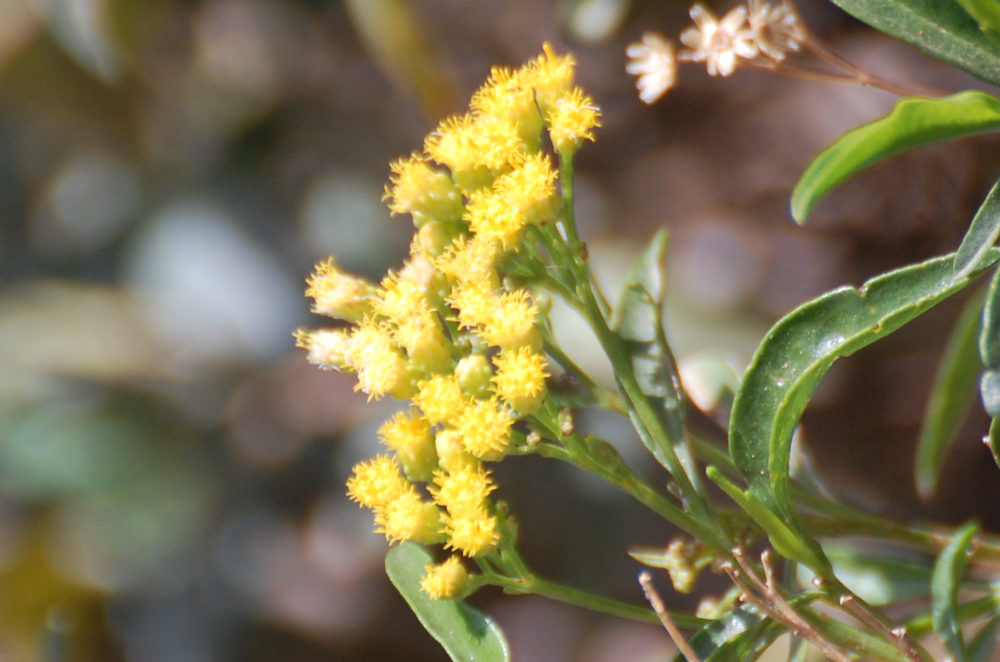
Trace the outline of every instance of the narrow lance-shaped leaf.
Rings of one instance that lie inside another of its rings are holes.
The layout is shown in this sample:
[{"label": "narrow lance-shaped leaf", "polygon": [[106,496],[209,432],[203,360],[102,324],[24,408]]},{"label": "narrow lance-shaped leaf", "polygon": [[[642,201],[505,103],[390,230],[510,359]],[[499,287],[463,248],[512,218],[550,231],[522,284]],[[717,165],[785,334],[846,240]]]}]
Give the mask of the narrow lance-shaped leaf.
[{"label": "narrow lance-shaped leaf", "polygon": [[831,190],[859,172],[879,161],[893,155],[940,140],[1000,129],[1000,100],[983,92],[970,90],[940,99],[908,98],[900,100],[889,115],[852,130],[842,136],[813,159],[795,186],[791,199],[791,212],[796,222],[803,223],[813,206]]},{"label": "narrow lance-shaped leaf", "polygon": [[655,404],[657,414],[668,437],[665,441],[643,437],[643,441],[657,460],[670,471],[669,455],[676,455],[692,484],[698,486],[699,479],[685,433],[684,420],[684,403],[675,361],[665,336],[662,315],[666,278],[664,260],[667,238],[666,231],[661,230],[652,239],[646,248],[633,264],[632,270],[615,311],[613,326],[617,334],[625,342],[639,388],[647,399]]},{"label": "narrow lance-shaped leaf", "polygon": [[411,608],[423,626],[442,646],[454,662],[510,662],[510,653],[503,633],[491,619],[461,601],[452,599],[433,599],[421,590],[420,583],[427,565],[433,563],[433,557],[421,546],[411,542],[406,542],[389,550],[385,563],[386,571],[391,581]]},{"label": "narrow lance-shaped leaf", "polygon": [[989,448],[996,464],[1000,469],[1000,419],[996,418],[992,418],[989,430],[987,437],[984,440]]},{"label": "narrow lance-shaped leaf", "polygon": [[981,293],[967,302],[956,322],[941,359],[935,380],[932,386],[915,456],[915,469],[917,492],[926,499],[934,492],[948,451],[955,439],[959,429],[975,400],[977,382],[980,370],[978,347],[980,316],[983,298]]},{"label": "narrow lance-shaped leaf", "polygon": [[979,350],[981,361],[986,368],[1000,368],[1000,269],[998,269],[991,278],[986,294],[982,315],[982,323],[979,342]]},{"label": "narrow lance-shaped leaf", "polygon": [[985,200],[978,210],[956,253],[955,264],[955,278],[961,278],[968,274],[979,262],[984,254],[993,246],[1000,234],[1000,179],[992,187]]},{"label": "narrow lance-shaped leaf", "polygon": [[993,618],[983,627],[973,640],[967,647],[968,662],[990,662],[996,659],[995,654],[997,649],[998,639],[997,635],[998,623],[997,618]]},{"label": "narrow lance-shaped leaf", "polygon": [[[745,604],[741,604],[726,612],[717,619],[712,620],[691,636],[688,642],[692,649],[702,660],[706,660],[718,650],[741,635],[761,626],[762,619],[755,607]],[[672,662],[686,662],[682,654],[678,654]],[[742,655],[734,659],[746,659],[747,655]]]},{"label": "narrow lance-shaped leaf", "polygon": [[[752,492],[760,501],[783,515],[787,522],[795,521],[789,490],[789,459],[792,434],[816,385],[837,359],[850,354],[885,336],[967,285],[969,277],[955,282],[952,278],[952,254],[876,276],[860,289],[846,287],[837,289],[807,303],[787,315],[770,330],[759,347],[734,401],[729,436],[730,453]],[[1000,256],[1000,251],[993,248],[979,268],[986,268]]]},{"label": "narrow lance-shaped leaf", "polygon": [[949,63],[979,78],[1000,85],[1000,69],[996,66],[1000,57],[1000,47],[979,28],[976,21],[956,3],[948,0],[832,0],[840,7],[857,18],[885,33],[911,44],[929,55]]},{"label": "narrow lance-shaped leaf", "polygon": [[962,638],[956,604],[958,589],[965,572],[968,547],[978,527],[975,523],[970,523],[961,529],[941,552],[935,564],[931,583],[932,605],[932,616],[935,630],[954,657],[955,662],[965,662],[966,654],[964,642]]}]

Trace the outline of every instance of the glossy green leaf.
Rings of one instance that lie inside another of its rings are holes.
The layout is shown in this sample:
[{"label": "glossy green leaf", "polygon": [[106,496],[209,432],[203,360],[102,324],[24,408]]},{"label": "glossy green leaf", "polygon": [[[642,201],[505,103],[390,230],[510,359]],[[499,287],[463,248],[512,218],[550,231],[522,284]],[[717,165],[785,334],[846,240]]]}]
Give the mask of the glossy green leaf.
[{"label": "glossy green leaf", "polygon": [[948,451],[956,438],[959,429],[975,400],[977,383],[981,366],[978,354],[978,344],[981,310],[983,299],[982,294],[971,298],[966,304],[956,323],[943,353],[929,397],[927,410],[923,423],[915,457],[915,473],[917,492],[926,499],[934,492]]},{"label": "glossy green leaf", "polygon": [[955,278],[961,278],[968,274],[978,264],[982,257],[994,244],[1000,234],[1000,179],[993,186],[974,217],[972,222],[956,253],[955,264]]},{"label": "glossy green leaf", "polygon": [[643,438],[643,442],[661,465],[672,471],[670,455],[676,456],[693,484],[698,484],[694,461],[687,442],[684,425],[684,405],[675,361],[664,332],[662,316],[666,277],[664,262],[667,239],[667,231],[661,230],[654,236],[645,250],[636,260],[615,311],[613,328],[625,343],[636,379],[643,394],[654,406],[669,439]]},{"label": "glossy green leaf", "polygon": [[[746,633],[768,623],[763,621],[756,608],[747,604],[741,604],[728,611],[719,618],[709,622],[690,637],[688,643],[701,660],[708,660],[714,654],[729,643],[736,640]],[[678,654],[672,662],[685,662],[683,655]],[[729,659],[746,659],[746,654]],[[757,638],[751,635],[750,639]]]},{"label": "glossy green leaf", "polygon": [[976,22],[981,30],[985,32],[995,40],[1000,33],[1000,4],[995,0],[956,0]]},{"label": "glossy green leaf", "polygon": [[935,562],[931,585],[932,607],[932,616],[935,630],[954,657],[955,662],[965,662],[966,657],[965,645],[961,634],[956,602],[959,587],[965,573],[968,547],[978,528],[977,523],[969,523],[956,533]]},{"label": "glossy green leaf", "polygon": [[979,343],[979,350],[981,361],[986,368],[1000,368],[1000,268],[993,275],[987,290],[983,307],[982,322]]},{"label": "glossy green leaf", "polygon": [[510,654],[506,640],[501,630],[491,619],[459,600],[449,599],[431,599],[419,587],[427,565],[433,563],[433,559],[427,550],[415,543],[406,542],[389,550],[385,563],[386,571],[391,581],[411,608],[423,626],[442,646],[453,661],[482,662],[506,662],[510,660]]},{"label": "glossy green leaf", "polygon": [[[967,285],[969,278],[952,281],[952,255],[947,255],[880,275],[867,282],[862,288],[842,287],[814,299],[788,314],[768,332],[757,351],[735,399],[730,423],[729,444],[731,455],[753,494],[764,504],[784,517],[786,522],[795,522],[789,491],[789,459],[792,434],[816,385],[837,359],[850,354],[887,335]],[[1000,257],[1000,252],[993,248],[980,268],[984,268]]]},{"label": "glossy green leaf", "polygon": [[804,532],[794,530],[770,508],[757,499],[752,492],[743,490],[730,481],[712,465],[706,472],[709,478],[714,482],[743,510],[763,529],[775,550],[784,557],[801,563],[818,572],[828,575],[830,564],[817,543]]},{"label": "glossy green leaf", "polygon": [[967,651],[968,662],[990,662],[996,659],[996,654],[998,642],[997,632],[998,628],[998,622],[997,618],[993,618],[981,629],[967,647]]},{"label": "glossy green leaf", "polygon": [[[852,130],[842,136],[813,159],[795,186],[791,199],[791,212],[796,222],[803,223],[813,206],[832,189],[866,168],[887,157],[940,140],[1000,129],[1000,100],[980,91],[966,91],[941,99],[906,98],[898,102],[889,115]],[[994,66],[1000,66],[999,58]]]},{"label": "glossy green leaf", "polygon": [[832,0],[840,7],[857,18],[882,31],[914,46],[931,56],[949,63],[979,78],[1000,85],[1000,47],[988,36],[982,32],[973,18],[956,3],[949,0]]}]

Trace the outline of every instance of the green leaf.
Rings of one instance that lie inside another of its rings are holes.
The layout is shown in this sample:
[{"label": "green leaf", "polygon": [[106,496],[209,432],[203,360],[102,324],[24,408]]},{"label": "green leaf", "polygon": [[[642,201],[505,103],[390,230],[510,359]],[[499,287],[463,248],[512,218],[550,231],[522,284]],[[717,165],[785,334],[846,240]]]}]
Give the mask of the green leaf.
[{"label": "green leaf", "polygon": [[955,278],[962,278],[975,268],[983,256],[994,244],[1000,234],[1000,179],[993,186],[973,219],[971,224],[958,249],[955,260]]},{"label": "green leaf", "polygon": [[890,35],[915,46],[929,55],[949,63],[979,78],[1000,85],[1000,68],[996,65],[1000,59],[1000,48],[978,26],[975,20],[956,3],[945,0],[832,0],[840,7],[857,18]]},{"label": "green leaf", "polygon": [[815,541],[804,532],[794,530],[779,517],[774,511],[758,500],[752,492],[742,490],[723,475],[713,465],[705,470],[709,478],[714,482],[765,531],[774,549],[785,558],[802,563],[818,573],[828,575],[831,567],[829,562]]},{"label": "green leaf", "polygon": [[412,542],[405,542],[387,552],[385,564],[387,574],[394,585],[413,611],[423,626],[442,646],[453,661],[484,662],[505,662],[510,660],[510,653],[503,633],[491,619],[459,600],[449,599],[431,599],[419,587],[427,565],[433,563],[433,559],[426,549]]},{"label": "green leaf", "polygon": [[972,297],[966,304],[955,325],[944,351],[928,400],[928,407],[923,423],[915,457],[915,472],[917,492],[926,499],[934,492],[947,452],[956,438],[958,430],[975,400],[977,382],[980,370],[978,343],[981,310],[983,299],[982,294]]},{"label": "green leaf", "polygon": [[931,582],[932,616],[935,629],[948,649],[954,656],[955,662],[966,662],[966,653],[964,642],[962,638],[956,604],[958,589],[964,575],[967,559],[967,551],[970,543],[978,528],[977,524],[973,522],[966,525],[956,534],[942,551],[935,564]]},{"label": "green leaf", "polygon": [[[794,188],[791,199],[791,212],[797,223],[803,223],[809,212],[820,199],[835,187],[871,165],[892,155],[937,141],[987,131],[1000,129],[1000,100],[983,92],[970,90],[941,99],[907,98],[898,102],[892,112],[884,117],[850,131],[842,136],[813,159]],[[1000,58],[992,65],[1000,70]]]},{"label": "green leaf", "polygon": [[1000,268],[993,275],[987,290],[982,316],[982,324],[979,342],[979,350],[981,361],[986,368],[1000,368]]},{"label": "green leaf", "polygon": [[[957,281],[952,280],[952,254],[880,275],[870,280],[860,289],[845,287],[829,292],[801,306],[784,317],[768,332],[757,351],[735,398],[730,424],[729,441],[730,453],[753,494],[763,503],[783,516],[787,524],[796,521],[789,492],[789,459],[792,434],[816,385],[837,359],[850,354],[889,334],[965,286],[970,277]],[[1000,257],[1000,251],[993,249],[987,255],[983,269]]]},{"label": "green leaf", "polygon": [[995,40],[1000,32],[1000,4],[995,0],[956,0],[977,23],[980,29]]},{"label": "green leaf", "polygon": [[1000,467],[1000,419],[996,418],[992,418],[991,423],[986,441],[989,448],[999,469]]},{"label": "green leaf", "polygon": [[670,455],[676,455],[693,485],[699,485],[693,457],[688,445],[684,424],[684,405],[676,364],[664,332],[662,316],[666,277],[664,261],[668,232],[659,230],[635,262],[618,304],[612,326],[626,346],[637,382],[643,395],[652,403],[667,435],[667,440],[643,437],[643,442],[661,465],[671,470]]},{"label": "green leaf", "polygon": [[997,633],[998,621],[995,617],[990,620],[982,628],[967,648],[968,662],[989,662],[995,659],[995,654],[997,647],[998,640]]},{"label": "green leaf", "polygon": [[[701,660],[708,660],[721,649],[731,642],[746,647],[744,654],[734,657],[717,659],[746,659],[749,652],[749,643],[760,638],[759,633],[761,626],[771,625],[772,621],[763,621],[756,608],[747,604],[741,604],[726,612],[719,618],[711,621],[690,637],[688,643]],[[678,654],[672,662],[685,662],[683,655]]]}]

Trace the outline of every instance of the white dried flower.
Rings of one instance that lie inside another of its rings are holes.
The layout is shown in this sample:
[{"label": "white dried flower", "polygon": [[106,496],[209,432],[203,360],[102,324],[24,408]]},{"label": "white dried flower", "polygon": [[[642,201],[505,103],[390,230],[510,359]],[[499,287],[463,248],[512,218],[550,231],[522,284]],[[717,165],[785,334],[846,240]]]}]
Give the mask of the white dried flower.
[{"label": "white dried flower", "polygon": [[636,84],[640,99],[647,104],[652,104],[674,85],[676,78],[676,59],[673,44],[656,33],[648,32],[643,35],[641,42],[629,44],[625,50],[629,60],[626,66],[627,73],[638,76]]},{"label": "white dried flower", "polygon": [[721,21],[708,9],[698,2],[691,7],[689,14],[696,25],[685,30],[680,36],[681,42],[690,49],[680,52],[679,59],[686,61],[705,62],[709,74],[713,76],[720,75],[725,77],[731,75],[735,69],[738,58],[753,59],[759,52],[752,35],[747,27],[747,6],[736,7],[728,12]]},{"label": "white dried flower", "polygon": [[759,51],[769,58],[777,62],[782,61],[788,52],[798,52],[807,35],[805,28],[793,6],[785,0],[773,4],[764,0],[748,0],[748,23],[753,40]]}]

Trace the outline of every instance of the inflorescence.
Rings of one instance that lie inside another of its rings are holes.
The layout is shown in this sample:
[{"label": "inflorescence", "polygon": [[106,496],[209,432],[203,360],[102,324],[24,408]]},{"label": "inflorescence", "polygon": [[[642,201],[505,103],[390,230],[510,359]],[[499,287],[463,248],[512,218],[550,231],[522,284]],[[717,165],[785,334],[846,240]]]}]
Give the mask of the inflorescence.
[{"label": "inflorescence", "polygon": [[416,231],[406,263],[377,284],[341,270],[331,258],[320,263],[307,281],[314,312],[345,322],[342,327],[296,331],[297,344],[308,351],[308,360],[319,367],[357,374],[357,389],[376,399],[388,395],[411,404],[384,423],[377,433],[387,452],[357,464],[347,484],[349,498],[374,512],[375,527],[392,543],[409,540],[443,547],[458,554],[428,569],[422,587],[432,597],[460,596],[470,580],[460,557],[479,558],[496,551],[505,530],[504,511],[491,496],[496,487],[486,463],[502,460],[514,447],[514,423],[540,409],[547,395],[548,361],[542,349],[541,313],[532,291],[507,279],[504,266],[517,259],[529,228],[554,222],[560,212],[559,171],[545,147],[545,137],[556,155],[572,155],[599,125],[599,109],[573,81],[576,61],[545,46],[543,54],[517,69],[493,68],[486,83],[473,95],[468,113],[443,120],[424,142],[423,151],[393,162],[384,198],[393,214],[410,214]]}]

